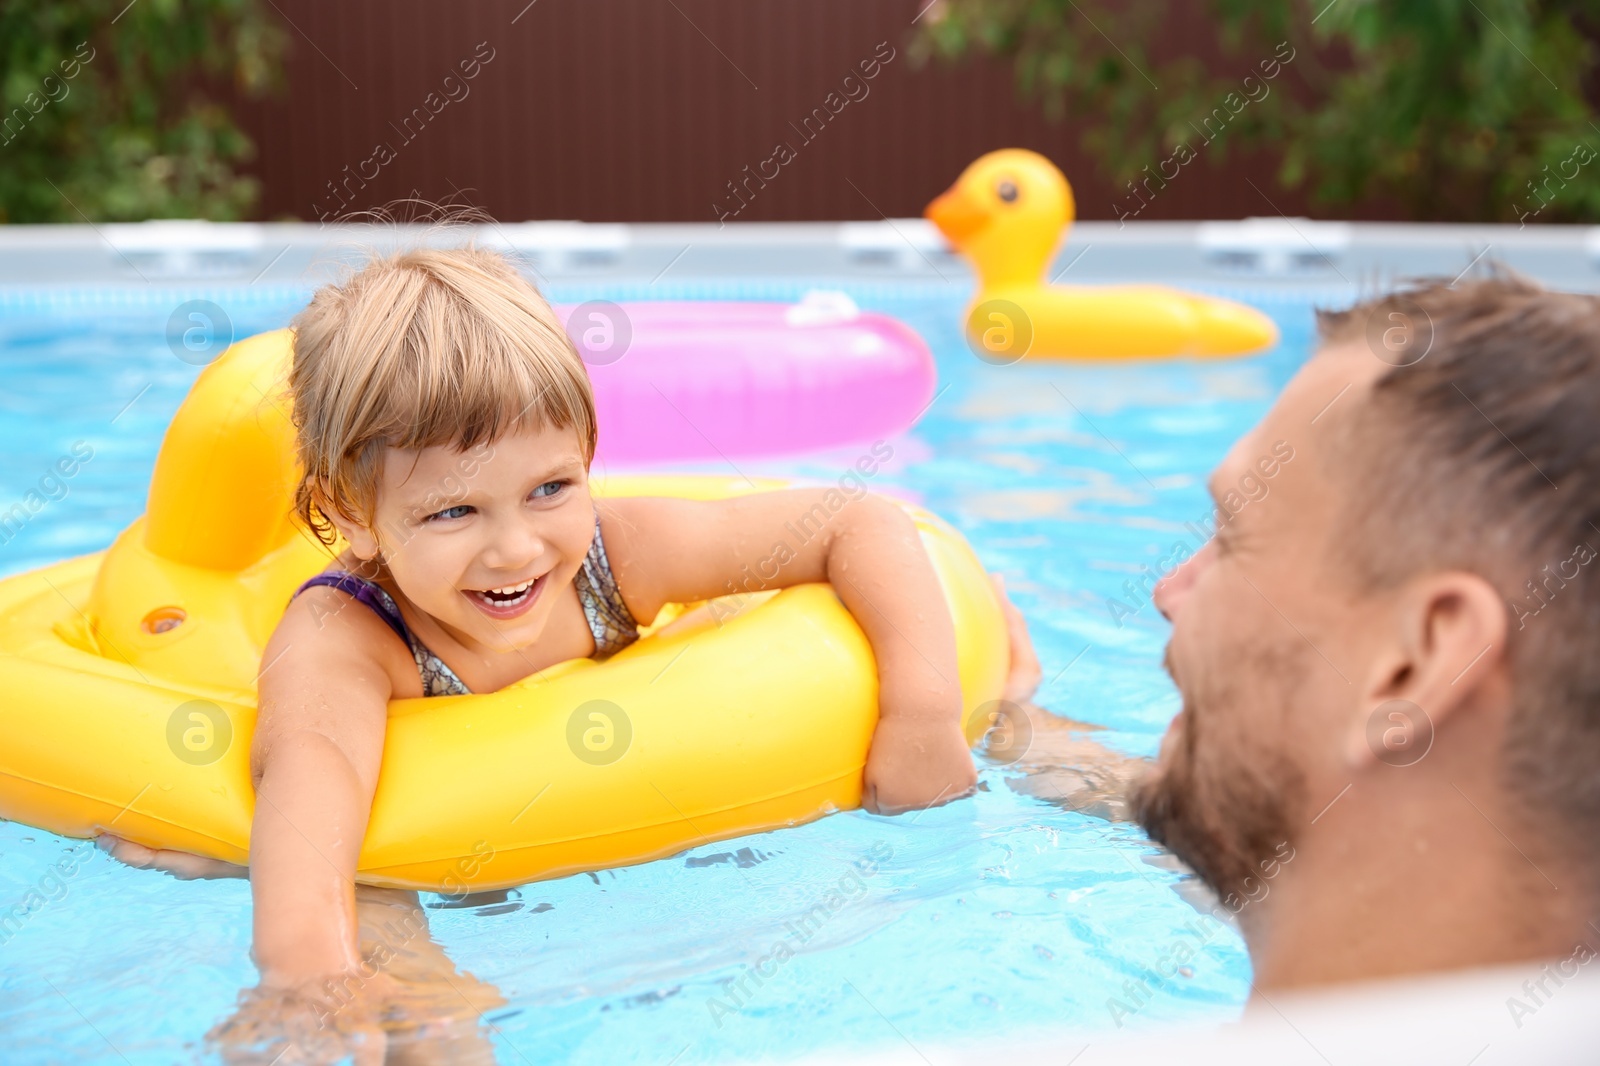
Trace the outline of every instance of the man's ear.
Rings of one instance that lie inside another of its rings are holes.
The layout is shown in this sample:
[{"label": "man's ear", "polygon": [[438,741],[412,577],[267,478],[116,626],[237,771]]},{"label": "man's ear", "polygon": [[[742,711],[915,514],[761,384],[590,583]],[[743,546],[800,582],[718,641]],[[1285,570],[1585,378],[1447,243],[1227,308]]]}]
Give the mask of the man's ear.
[{"label": "man's ear", "polygon": [[[1406,766],[1423,756],[1435,730],[1485,692],[1504,669],[1508,626],[1506,602],[1488,581],[1473,573],[1455,571],[1429,575],[1406,586],[1375,624],[1385,627],[1386,643],[1375,658],[1347,736],[1346,755],[1351,768],[1364,769],[1377,761]],[[1390,736],[1397,737],[1396,746],[1387,743]]]},{"label": "man's ear", "polygon": [[322,478],[315,478],[312,483],[313,500],[319,512],[331,522],[351,547],[355,555],[362,560],[370,560],[378,554],[379,546],[376,537],[365,525],[345,515],[331,503],[327,482]]}]

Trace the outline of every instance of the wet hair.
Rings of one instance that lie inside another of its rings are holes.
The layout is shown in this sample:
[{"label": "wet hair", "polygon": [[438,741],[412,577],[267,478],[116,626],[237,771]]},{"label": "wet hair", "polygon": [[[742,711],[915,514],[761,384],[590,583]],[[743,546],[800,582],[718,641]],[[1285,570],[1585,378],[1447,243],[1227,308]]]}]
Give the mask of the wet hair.
[{"label": "wet hair", "polygon": [[[1535,817],[1553,816],[1586,850],[1600,826],[1600,658],[1591,647],[1600,628],[1600,297],[1556,292],[1500,268],[1485,278],[1457,284],[1427,282],[1317,319],[1324,343],[1364,346],[1394,365],[1375,380],[1366,403],[1354,404],[1339,422],[1337,454],[1355,459],[1343,469],[1352,502],[1345,536],[1336,537],[1366,587],[1391,587],[1421,573],[1455,568],[1477,573],[1507,599],[1509,664],[1515,703],[1502,764],[1510,793]],[[1383,343],[1385,329],[1410,330],[1399,354]]]},{"label": "wet hair", "polygon": [[574,428],[587,465],[594,456],[597,430],[592,393],[585,366],[551,307],[502,255],[470,246],[452,249],[417,249],[375,256],[345,281],[320,288],[293,322],[294,354],[289,383],[301,475],[294,494],[294,511],[324,545],[334,545],[338,533],[322,512],[324,506],[372,528],[384,450],[446,446],[465,451],[523,429]]}]

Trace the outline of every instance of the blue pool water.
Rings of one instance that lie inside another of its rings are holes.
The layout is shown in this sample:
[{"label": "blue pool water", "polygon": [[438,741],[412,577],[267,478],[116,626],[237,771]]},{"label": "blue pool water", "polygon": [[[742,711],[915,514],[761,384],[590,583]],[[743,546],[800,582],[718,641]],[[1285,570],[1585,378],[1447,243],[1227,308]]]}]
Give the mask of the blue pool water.
[{"label": "blue pool water", "polygon": [[[428,909],[431,933],[461,970],[494,987],[507,1003],[486,1013],[482,1038],[499,1062],[691,1063],[989,1039],[1053,1024],[1108,1029],[1126,981],[1147,980],[1155,995],[1124,1026],[1233,1017],[1248,993],[1249,960],[1232,930],[1211,928],[1183,973],[1153,981],[1146,975],[1197,915],[1176,889],[1182,879],[1134,827],[1063,810],[1006,786],[1016,771],[984,764],[979,795],[934,811],[891,819],[850,811],[795,829],[725,841],[643,866],[525,886],[497,902]],[[1338,305],[1352,293],[1239,293],[1276,317],[1285,339],[1272,354],[1238,362],[1130,366],[984,365],[969,354],[956,329],[965,293],[955,287],[839,284],[865,308],[899,316],[920,331],[938,355],[941,393],[915,430],[891,442],[896,455],[873,487],[915,496],[963,531],[1027,616],[1044,666],[1041,706],[1106,728],[1101,741],[1130,756],[1153,756],[1178,698],[1159,665],[1167,627],[1151,606],[1126,588],[1208,516],[1204,477],[1238,434],[1259,418],[1309,350],[1313,300]],[[94,454],[13,537],[0,531],[0,576],[101,548],[140,512],[162,433],[199,369],[175,357],[164,336],[171,311],[186,299],[208,298],[227,310],[236,337],[284,325],[308,292],[258,289],[0,293],[0,513],[22,499],[79,440]],[[200,1037],[254,981],[247,882],[180,882],[92,855],[0,948],[0,1042],[6,1062],[187,1062],[200,1054]],[[725,987],[785,939],[791,922],[826,897],[859,859],[888,854],[865,887],[738,1005]],[[0,822],[0,913],[21,901],[76,842]],[[554,301],[702,298],[797,299],[816,282],[631,286],[553,285]],[[740,471],[837,479],[861,449],[739,465]],[[1112,597],[1139,611],[1119,624],[1106,604]]]}]

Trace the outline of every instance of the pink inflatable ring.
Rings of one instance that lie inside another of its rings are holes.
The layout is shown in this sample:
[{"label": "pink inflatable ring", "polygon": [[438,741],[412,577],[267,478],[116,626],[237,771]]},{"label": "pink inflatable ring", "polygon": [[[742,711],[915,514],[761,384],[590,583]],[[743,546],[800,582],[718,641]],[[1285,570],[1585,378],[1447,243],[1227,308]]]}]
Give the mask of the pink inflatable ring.
[{"label": "pink inflatable ring", "polygon": [[800,304],[689,301],[616,303],[601,301],[555,307],[590,370],[599,422],[598,458],[611,464],[769,456],[815,450],[887,437],[911,427],[934,396],[936,373],[932,355],[916,331],[890,316],[862,312],[842,293],[811,292]]}]

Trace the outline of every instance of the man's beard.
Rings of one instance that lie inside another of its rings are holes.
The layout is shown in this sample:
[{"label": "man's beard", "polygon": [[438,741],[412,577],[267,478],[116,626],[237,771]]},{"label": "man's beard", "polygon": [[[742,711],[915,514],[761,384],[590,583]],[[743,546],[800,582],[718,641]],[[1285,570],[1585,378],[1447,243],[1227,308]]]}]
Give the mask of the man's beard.
[{"label": "man's beard", "polygon": [[[1274,875],[1304,808],[1305,778],[1286,758],[1287,739],[1279,728],[1276,745],[1254,744],[1247,751],[1234,748],[1206,733],[1215,717],[1241,705],[1246,693],[1243,685],[1223,682],[1210,691],[1197,684],[1184,691],[1184,715],[1173,752],[1133,787],[1129,800],[1136,820],[1156,842],[1167,847],[1205,882],[1231,910],[1238,911],[1246,899],[1259,898],[1263,874]],[[1304,691],[1308,663],[1296,649],[1280,648],[1234,659],[1240,665],[1225,676],[1252,678],[1251,697],[1277,703],[1273,711],[1287,719],[1295,696]]]}]

